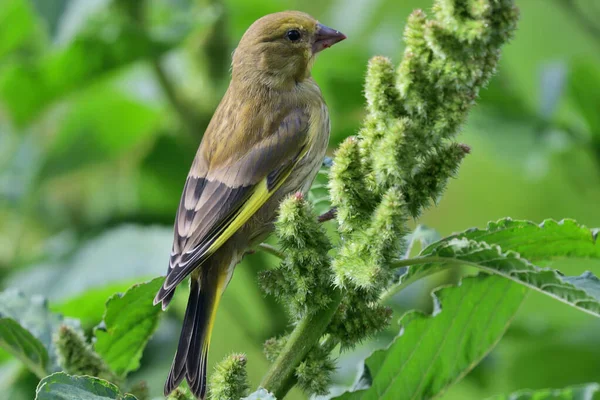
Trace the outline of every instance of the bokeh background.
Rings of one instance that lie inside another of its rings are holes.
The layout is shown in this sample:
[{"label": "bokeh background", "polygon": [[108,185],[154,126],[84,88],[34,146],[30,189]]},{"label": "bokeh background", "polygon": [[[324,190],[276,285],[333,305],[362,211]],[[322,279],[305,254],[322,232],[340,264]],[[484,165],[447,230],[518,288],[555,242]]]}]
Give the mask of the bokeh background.
[{"label": "bokeh background", "polygon": [[[346,137],[356,132],[363,115],[362,83],[368,58],[381,54],[399,62],[403,47],[400,39],[407,16],[415,8],[431,9],[432,0],[12,0],[0,0],[0,288],[19,287],[28,294],[45,296],[53,310],[81,319],[89,333],[101,319],[105,300],[114,293],[165,272],[171,243],[173,219],[187,171],[204,129],[228,84],[230,56],[244,30],[263,14],[288,9],[304,10],[347,35],[349,39],[320,55],[313,72],[330,107],[332,124],[331,151]],[[590,227],[600,227],[600,4],[596,0],[516,0],[522,15],[515,39],[504,49],[499,71],[481,97],[459,139],[473,148],[442,200],[419,221],[444,235],[508,216],[540,222],[546,218],[573,218]],[[523,388],[561,387],[571,384],[600,381],[600,325],[592,317],[532,293],[497,349],[442,399],[478,399]],[[288,328],[282,308],[258,290],[256,272],[277,262],[261,252],[247,257],[237,270],[218,313],[209,362],[214,363],[232,351],[247,353],[250,379],[256,385],[268,365],[261,351],[263,342]],[[185,290],[180,290],[144,355],[141,368],[131,380],[147,379],[153,394],[159,395],[173,355],[186,300]],[[7,355],[0,352],[0,392],[14,400],[31,400],[37,380]],[[395,334],[391,331],[341,356],[336,384],[352,383],[360,359]],[[430,288],[454,276],[442,276],[412,289],[395,304],[399,311],[410,307],[431,308]],[[556,264],[570,274],[600,268],[600,263]],[[306,398],[296,389],[289,398]]]}]

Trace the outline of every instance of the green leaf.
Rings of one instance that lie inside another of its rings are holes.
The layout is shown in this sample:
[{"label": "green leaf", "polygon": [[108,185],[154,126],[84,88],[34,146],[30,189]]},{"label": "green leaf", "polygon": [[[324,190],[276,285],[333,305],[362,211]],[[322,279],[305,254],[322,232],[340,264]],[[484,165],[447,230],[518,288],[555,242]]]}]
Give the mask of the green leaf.
[{"label": "green leaf", "polygon": [[66,324],[71,326],[75,329],[79,329],[79,322],[71,319],[64,319],[61,315],[51,313],[48,309],[47,302],[39,296],[27,298],[21,291],[10,289],[0,293],[0,345],[22,361],[40,378],[57,369],[56,356],[52,337],[61,325]]},{"label": "green leaf", "polygon": [[37,12],[39,16],[43,21],[51,37],[55,37],[59,29],[61,19],[69,6],[73,2],[70,0],[29,0]]},{"label": "green leaf", "polygon": [[170,220],[174,209],[178,207],[182,190],[189,168],[194,159],[195,149],[171,136],[162,135],[157,138],[152,148],[142,162],[140,170],[139,189],[139,200],[141,208],[160,215],[168,215]]},{"label": "green leaf", "polygon": [[572,277],[568,278],[563,277],[555,270],[535,266],[515,252],[505,252],[498,246],[472,240],[455,238],[448,241],[444,240],[427,248],[417,259],[410,260],[413,264],[409,270],[410,278],[401,277],[401,283],[405,284],[429,273],[443,269],[453,265],[464,265],[471,266],[508,279],[554,298],[600,318],[600,280],[588,271],[576,279]]},{"label": "green leaf", "polygon": [[89,164],[115,160],[119,157],[132,153],[135,147],[154,137],[156,125],[159,119],[158,113],[151,107],[126,95],[121,92],[106,86],[99,86],[78,99],[63,122],[47,154],[41,173],[44,178],[50,177],[79,169]]},{"label": "green leaf", "polygon": [[412,264],[407,274],[402,276],[399,285],[403,287],[423,277],[455,265],[469,265],[507,278],[550,296],[594,315],[600,316],[600,281],[592,274],[588,272],[578,277],[564,277],[554,270],[536,267],[530,261],[543,261],[561,257],[580,258],[600,258],[600,246],[596,244],[597,233],[571,220],[556,221],[548,219],[539,225],[526,221],[514,221],[510,219],[503,219],[494,223],[489,223],[486,230],[472,229],[452,235],[425,248],[417,258],[399,263],[403,266]]},{"label": "green leaf", "polygon": [[596,383],[593,383],[561,389],[526,390],[520,391],[507,396],[503,395],[493,396],[487,400],[593,400],[596,393],[600,393],[600,385]]},{"label": "green leaf", "polygon": [[481,109],[486,115],[503,118],[524,123],[527,121],[537,121],[539,118],[535,110],[534,111],[519,92],[519,87],[513,84],[511,77],[502,70],[495,76],[490,81],[485,90],[482,90],[478,102]]},{"label": "green leaf", "polygon": [[561,99],[563,95],[566,78],[566,68],[563,62],[554,62],[543,66],[540,75],[541,80],[539,113],[543,119],[550,120],[554,115]]},{"label": "green leaf", "polygon": [[14,319],[4,317],[0,319],[0,347],[4,348],[21,361],[34,373],[40,378],[44,377],[47,373],[46,369],[49,359],[48,353],[43,344],[28,331],[20,325]]},{"label": "green leaf", "polygon": [[[517,252],[523,257],[532,262],[545,261],[561,257],[578,258],[600,258],[600,246],[596,242],[597,233],[571,219],[566,219],[559,221],[548,219],[538,225],[530,221],[520,220],[513,220],[508,217],[495,222],[490,222],[485,229],[472,228],[466,231],[448,236],[438,243],[447,242],[455,238],[482,241],[492,245],[498,245],[505,251],[511,250]],[[427,253],[428,249],[423,249],[423,253]],[[432,244],[432,248],[438,244]]]},{"label": "green leaf", "polygon": [[[52,304],[59,304],[69,299],[84,295],[91,290],[98,290],[109,285],[119,285],[125,282],[138,282],[164,274],[168,261],[173,235],[172,228],[126,224],[105,231],[101,234],[81,244],[68,260],[52,264],[44,263],[13,274],[5,283],[8,287],[16,287],[28,293],[41,293],[50,300]],[[102,301],[103,309],[107,296]]]},{"label": "green leaf", "polygon": [[4,101],[8,111],[16,125],[23,126],[30,122],[48,105],[66,95],[84,88],[108,73],[137,61],[156,57],[173,47],[176,43],[157,42],[151,39],[137,26],[117,12],[100,13],[87,23],[85,29],[65,48],[49,53],[38,59],[25,59],[13,62],[0,71],[0,98]]},{"label": "green leaf", "polygon": [[442,288],[434,293],[436,309],[432,315],[426,315],[418,311],[411,311],[404,315],[400,321],[403,329],[388,348],[374,352],[365,362],[365,369],[371,377],[371,386],[367,389],[344,394],[334,399],[341,400],[359,399],[364,400],[421,399],[432,398],[460,379],[468,372],[493,348],[503,335],[526,295],[527,290],[523,287],[500,277],[482,274],[463,279],[459,286]]},{"label": "green leaf", "polygon": [[73,376],[59,372],[42,379],[37,387],[35,400],[107,400],[111,399],[116,400],[136,400],[135,396],[128,394],[123,395],[115,385],[104,380],[97,378],[86,376]]},{"label": "green leaf", "polygon": [[30,39],[35,30],[35,24],[33,16],[25,0],[3,0],[0,7],[0,58],[12,51],[18,48],[25,42]]},{"label": "green leaf", "polygon": [[579,276],[566,276],[562,277],[563,280],[568,282],[573,285],[583,290],[591,296],[596,299],[600,299],[600,279],[592,274],[591,272],[587,271]]},{"label": "green leaf", "polygon": [[440,234],[434,229],[428,227],[424,225],[418,225],[415,230],[405,237],[407,244],[407,250],[404,258],[408,258],[410,255],[416,243],[420,243],[420,249],[423,249],[432,244],[438,241],[442,238]]},{"label": "green leaf", "polygon": [[59,304],[51,304],[51,310],[80,320],[83,327],[87,327],[95,325],[102,319],[104,312],[107,299],[117,292],[123,292],[140,280],[130,280],[120,283],[111,284],[101,287],[88,289],[88,290]]},{"label": "green leaf", "polygon": [[258,390],[248,396],[241,399],[242,400],[277,400],[274,395],[263,388],[259,388]]},{"label": "green leaf", "polygon": [[[42,293],[49,298],[53,309],[69,316],[81,318],[86,328],[95,325],[102,319],[106,301],[110,296],[119,291],[123,292],[133,284],[145,281],[164,274],[167,267],[173,236],[173,227],[145,226],[128,224],[112,228],[83,243],[68,260],[51,264],[42,264],[16,272],[4,282],[8,286],[20,288],[29,293]],[[228,287],[228,293],[236,293],[240,296],[224,296],[220,306],[214,333],[216,339],[226,334],[228,340],[213,340],[209,364],[231,353],[231,343],[253,343],[244,349],[255,366],[248,371],[251,380],[259,381],[268,365],[262,354],[262,346],[265,336],[273,336],[285,328],[284,311],[262,293],[257,285],[247,283],[256,282],[258,269],[250,266],[271,262],[261,254],[256,254],[243,259]],[[180,288],[180,296],[175,296],[171,308],[182,318],[185,311],[185,288]],[[262,323],[247,324],[248,318]],[[173,357],[170,353],[164,357]]]},{"label": "green leaf", "polygon": [[161,308],[153,305],[153,299],[163,282],[164,278],[157,278],[149,282],[133,286],[122,295],[117,294],[108,300],[102,328],[96,328],[95,332],[96,336],[95,350],[105,361],[117,375],[124,376],[128,373],[139,368],[141,356],[147,343],[157,326]]},{"label": "green leaf", "polygon": [[598,104],[600,104],[600,71],[595,64],[586,59],[577,61],[572,64],[568,85],[569,96],[575,104],[579,112],[585,120],[590,130],[600,141],[600,115],[598,112]]}]

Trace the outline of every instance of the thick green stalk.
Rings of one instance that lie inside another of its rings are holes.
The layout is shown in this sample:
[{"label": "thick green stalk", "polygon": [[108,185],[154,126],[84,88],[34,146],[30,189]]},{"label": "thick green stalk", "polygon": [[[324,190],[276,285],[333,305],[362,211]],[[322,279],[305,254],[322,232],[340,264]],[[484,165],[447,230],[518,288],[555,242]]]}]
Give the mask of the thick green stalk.
[{"label": "thick green stalk", "polygon": [[335,288],[331,299],[331,303],[325,308],[312,315],[305,315],[296,326],[278,357],[272,364],[262,381],[260,386],[273,393],[277,399],[283,399],[294,383],[294,376],[295,370],[304,359],[308,353],[318,342],[323,335],[333,316],[337,310],[342,299],[342,294],[340,289]]}]

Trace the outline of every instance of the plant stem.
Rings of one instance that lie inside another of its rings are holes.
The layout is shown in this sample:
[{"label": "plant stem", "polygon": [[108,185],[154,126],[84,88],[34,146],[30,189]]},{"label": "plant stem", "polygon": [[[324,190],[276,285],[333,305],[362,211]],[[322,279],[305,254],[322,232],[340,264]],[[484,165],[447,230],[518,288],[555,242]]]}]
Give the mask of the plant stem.
[{"label": "plant stem", "polygon": [[268,390],[274,394],[277,399],[283,399],[294,383],[294,372],[296,368],[303,360],[314,345],[316,345],[324,333],[334,314],[337,310],[342,299],[342,294],[340,289],[337,288],[333,290],[332,300],[328,307],[320,311],[313,315],[303,317],[292,332],[285,346],[263,379],[260,386]]},{"label": "plant stem", "polygon": [[583,10],[581,10],[573,0],[558,0],[559,4],[568,12],[575,18],[578,20],[579,26],[586,30],[596,41],[597,44],[600,43],[600,29],[597,24],[593,22],[593,15],[590,19],[587,13]]},{"label": "plant stem", "polygon": [[[177,93],[174,85],[168,76],[160,62],[160,57],[157,56],[150,59],[150,65],[155,76],[166,97],[178,116],[183,126],[194,139],[201,137],[205,126],[192,108],[181,100]],[[123,6],[122,10],[146,37],[150,40],[150,35],[148,31],[144,17],[144,13],[145,1],[139,1],[137,2],[124,2],[118,3]]]},{"label": "plant stem", "polygon": [[321,347],[326,351],[329,353],[339,344],[339,341],[335,339],[331,336],[329,336],[321,343]]},{"label": "plant stem", "polygon": [[[454,266],[469,264],[468,262],[459,260],[440,257],[415,257],[417,258],[399,260],[391,264],[390,268],[397,268],[434,263],[442,263],[447,265],[442,270],[438,269],[423,269],[411,276],[407,279],[403,279],[396,284],[388,288],[380,297],[379,302],[383,304],[391,299],[395,295],[418,280],[433,274],[437,273]],[[471,266],[481,267],[477,265],[473,265]]]},{"label": "plant stem", "polygon": [[274,246],[271,245],[266,243],[261,243],[256,247],[263,251],[276,257],[277,257],[282,260],[285,259],[285,254],[279,249]]},{"label": "plant stem", "polygon": [[[297,367],[323,335],[342,299],[342,291],[336,288],[329,306],[313,315],[307,316],[301,319],[292,332],[285,346],[262,380],[260,386],[270,391],[279,399],[283,399],[295,383],[294,372]],[[398,292],[415,281],[440,270],[424,270],[424,271],[392,287],[381,296],[382,304]],[[452,260],[433,257],[423,257],[396,261],[392,266],[394,268],[436,262],[452,263]],[[273,246],[262,243],[259,248],[283,259],[283,254]],[[338,344],[329,337],[323,345],[332,349]],[[456,264],[463,263],[454,260]]]},{"label": "plant stem", "polygon": [[177,94],[174,86],[163,67],[159,59],[153,59],[151,62],[151,66],[155,76],[166,97],[179,118],[186,131],[189,133],[192,138],[199,138],[204,127],[204,123],[196,116],[194,111],[188,105],[183,102]]}]

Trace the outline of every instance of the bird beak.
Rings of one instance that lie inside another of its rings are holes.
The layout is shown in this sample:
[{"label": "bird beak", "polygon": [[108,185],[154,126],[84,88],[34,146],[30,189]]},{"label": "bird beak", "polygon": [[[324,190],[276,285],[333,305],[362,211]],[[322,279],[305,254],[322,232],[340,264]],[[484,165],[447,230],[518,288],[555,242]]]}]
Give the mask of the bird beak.
[{"label": "bird beak", "polygon": [[317,26],[317,30],[314,43],[312,47],[313,55],[347,38],[343,33],[342,33],[319,23]]}]

